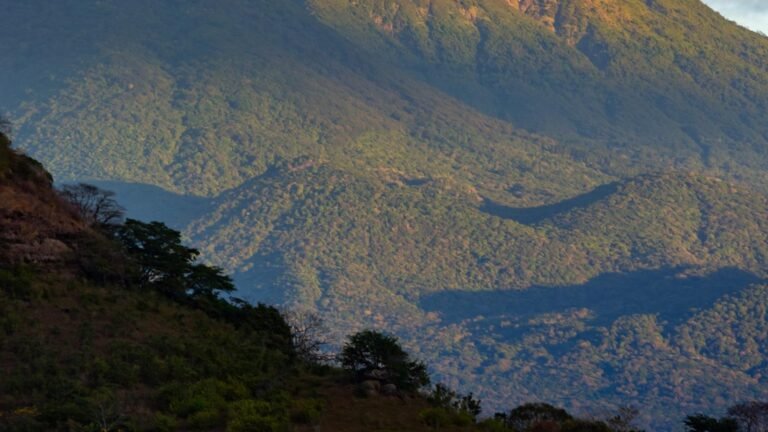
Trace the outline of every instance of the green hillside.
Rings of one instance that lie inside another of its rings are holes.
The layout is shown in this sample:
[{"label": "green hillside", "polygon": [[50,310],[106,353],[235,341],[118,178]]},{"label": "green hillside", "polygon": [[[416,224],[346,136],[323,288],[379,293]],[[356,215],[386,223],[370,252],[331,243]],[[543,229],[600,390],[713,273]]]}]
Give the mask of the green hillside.
[{"label": "green hillside", "polygon": [[[10,141],[0,132],[0,149],[7,166],[0,173],[0,358],[4,370],[0,386],[0,429],[7,432],[78,431],[124,432],[141,431],[178,431],[275,432],[328,430],[339,431],[516,431],[519,420],[533,428],[545,424],[563,432],[590,430],[609,432],[626,430],[634,418],[608,413],[599,419],[574,418],[564,410],[545,404],[532,404],[504,410],[503,418],[478,418],[483,406],[472,394],[460,395],[444,385],[430,386],[424,363],[404,351],[396,338],[368,330],[350,337],[340,355],[340,369],[318,359],[322,324],[310,316],[290,311],[283,313],[272,307],[219,297],[232,288],[228,278],[213,267],[194,262],[195,251],[181,244],[177,233],[159,222],[145,223],[130,219],[101,223],[90,215],[104,215],[111,196],[97,208],[78,198],[77,192],[104,192],[83,187],[54,191],[50,176],[40,164],[10,148]],[[525,412],[544,412],[544,418],[530,418]],[[545,413],[557,414],[554,424]]]},{"label": "green hillside", "polygon": [[[537,172],[538,179],[522,181],[534,191],[545,186],[548,192],[569,195],[601,178],[600,174],[556,152],[554,141],[518,132],[505,123],[468,110],[466,106],[365,53],[318,22],[295,2],[231,2],[224,6],[199,3],[189,21],[177,19],[172,4],[135,2],[128,7],[100,3],[85,20],[105,16],[107,34],[88,43],[95,54],[77,56],[84,64],[75,74],[57,80],[53,95],[27,97],[16,111],[20,143],[49,165],[59,178],[95,178],[151,183],[174,191],[210,195],[236,186],[261,173],[277,159],[307,156],[331,161],[335,166],[356,171],[360,168],[398,170],[415,177],[437,175],[458,176],[467,183],[498,192],[525,177],[519,168]],[[11,7],[9,15],[14,21],[25,22],[25,8]],[[576,182],[560,180],[555,172],[572,172]],[[199,37],[176,39],[189,33],[187,26],[196,26]],[[72,22],[68,34],[90,26]],[[17,32],[8,35],[9,41],[28,40]],[[16,87],[19,79],[11,78],[2,87]],[[533,193],[525,198],[535,202],[546,198]],[[143,13],[153,16],[152,20],[139,19]]]},{"label": "green hillside", "polygon": [[[605,170],[614,164],[647,167],[670,165],[738,171],[731,163],[744,166],[755,179],[763,175],[753,170],[765,163],[766,113],[768,39],[728,22],[697,0],[582,0],[502,1],[498,0],[452,1],[341,1],[311,0],[312,7],[323,21],[359,44],[377,52],[389,52],[393,63],[403,65],[436,87],[489,114],[521,127],[559,138],[570,152]],[[618,163],[607,159],[628,159]]]},{"label": "green hillside", "polygon": [[[0,132],[0,154],[10,159],[9,169],[0,170],[0,363],[4,366],[0,387],[0,429],[7,432],[76,431],[128,432],[133,431],[257,431],[268,432],[317,430],[380,431],[393,430],[422,431],[431,430],[422,413],[438,408],[423,394],[401,391],[392,396],[360,396],[353,377],[340,369],[315,363],[302,354],[294,325],[272,306],[225,302],[215,294],[170,296],[171,282],[168,278],[155,280],[149,285],[136,283],[137,256],[114,237],[111,229],[90,225],[73,206],[52,189],[49,175],[38,163],[11,150],[6,136]],[[464,416],[460,431],[480,430],[472,418]],[[446,418],[462,416],[459,409],[444,408]],[[452,423],[444,425],[444,430],[460,430]],[[137,221],[110,227],[120,230]],[[355,406],[353,415],[343,408]],[[150,265],[164,266],[159,259]]]},{"label": "green hillside", "polygon": [[647,421],[667,425],[692,409],[720,409],[737,399],[765,397],[764,319],[759,287],[766,272],[768,97],[768,39],[730,23],[696,0],[357,0],[262,0],[188,1],[34,0],[4,4],[0,38],[4,47],[0,81],[3,108],[14,118],[18,144],[47,165],[59,180],[103,180],[135,198],[124,203],[131,209],[164,215],[199,247],[207,260],[234,273],[242,297],[319,309],[329,319],[334,340],[368,325],[397,332],[413,351],[429,359],[438,375],[465,390],[476,389],[493,408],[540,398],[576,409],[642,403]]},{"label": "green hillside", "polygon": [[[30,2],[7,5],[5,16],[21,25],[0,29],[10,66],[0,76],[6,106],[19,123],[19,138],[62,178],[96,178],[146,182],[174,190],[209,195],[235,186],[260,173],[278,157],[321,156],[341,167],[388,167],[414,175],[450,175],[478,187],[502,189],[528,166],[536,170],[544,150],[548,160],[565,159],[576,173],[549,177],[577,179],[575,186],[599,180],[599,171],[611,174],[669,167],[705,169],[764,185],[767,64],[768,40],[724,20],[698,1],[549,1],[527,8],[501,0],[348,2],[327,0],[274,2],[229,0],[215,6],[203,0],[187,4],[180,15],[174,2],[133,2],[128,6],[111,2]],[[513,131],[509,125],[549,135],[556,141],[543,140]],[[574,192],[538,183],[560,198]],[[586,161],[592,169],[581,168],[573,160]],[[528,201],[547,199],[532,193]]]},{"label": "green hillside", "polygon": [[[303,161],[298,167],[279,169],[219,198],[219,209],[191,224],[188,232],[207,255],[236,274],[239,285],[255,298],[319,307],[340,335],[368,326],[395,330],[409,341],[411,349],[430,359],[439,375],[458,387],[475,389],[489,404],[551,399],[581,410],[587,400],[608,410],[622,403],[643,405],[647,419],[675,419],[688,409],[708,409],[725,401],[765,397],[765,353],[761,348],[767,316],[759,289],[750,287],[765,278],[766,197],[717,179],[691,175],[644,176],[616,183],[578,201],[536,209],[488,208],[477,196],[446,181],[407,182],[397,178],[374,182]],[[736,359],[747,355],[735,346],[749,347],[751,361],[735,366]],[[722,336],[713,336],[714,327],[702,324],[703,318],[724,328]],[[724,310],[753,308],[754,312],[731,315]],[[644,370],[645,377],[638,384],[637,367]]]}]

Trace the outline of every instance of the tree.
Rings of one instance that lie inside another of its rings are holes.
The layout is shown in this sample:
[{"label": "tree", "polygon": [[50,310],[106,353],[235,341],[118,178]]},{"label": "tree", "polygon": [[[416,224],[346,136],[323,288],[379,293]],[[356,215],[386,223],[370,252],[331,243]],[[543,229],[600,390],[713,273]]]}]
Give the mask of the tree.
[{"label": "tree", "polygon": [[199,264],[194,264],[190,266],[186,276],[186,292],[191,297],[196,299],[203,298],[217,298],[219,292],[232,292],[235,288],[231,277],[218,267]]},{"label": "tree", "polygon": [[610,417],[607,422],[611,429],[617,432],[632,432],[637,430],[634,425],[634,423],[639,414],[639,410],[636,408],[628,406],[621,406],[616,414]]},{"label": "tree", "polygon": [[438,383],[427,397],[428,402],[432,405],[436,407],[447,408],[453,406],[453,405],[458,397],[458,394],[447,386],[441,383]]},{"label": "tree", "polygon": [[481,414],[482,410],[482,401],[478,399],[475,399],[474,394],[471,392],[466,395],[461,396],[460,398],[454,405],[459,411],[464,412],[470,415],[473,420],[477,420],[477,417]]},{"label": "tree", "polygon": [[518,431],[527,431],[545,424],[562,424],[574,418],[564,409],[558,408],[546,403],[529,403],[520,406],[512,410],[509,414],[496,416],[497,418],[502,419],[506,426]]},{"label": "tree", "polygon": [[729,417],[718,419],[701,414],[697,414],[686,417],[684,424],[686,425],[688,432],[739,432],[739,426],[735,419]]},{"label": "tree", "polygon": [[293,346],[296,353],[299,358],[307,363],[316,364],[323,363],[332,359],[322,348],[329,343],[325,337],[328,331],[322,318],[315,312],[306,310],[298,311],[285,309],[281,312],[291,329]]},{"label": "tree", "polygon": [[354,373],[360,378],[372,375],[378,376],[384,381],[390,382],[407,391],[415,391],[429,384],[430,380],[424,363],[411,360],[409,355],[402,349],[396,337],[370,330],[365,330],[349,337],[339,357],[340,362],[345,369]]},{"label": "tree", "polygon": [[737,404],[728,409],[728,415],[737,421],[743,432],[768,432],[768,402],[751,401]]},{"label": "tree", "polygon": [[266,342],[266,348],[275,349],[286,354],[292,359],[295,357],[295,351],[291,342],[292,335],[290,327],[283,316],[277,308],[259,303],[255,306],[241,299],[236,298],[232,298],[230,302],[219,301],[218,303],[227,305],[228,315],[221,317],[239,328],[244,328],[261,334]]},{"label": "tree", "polygon": [[191,265],[196,259],[199,254],[198,250],[182,245],[180,233],[169,228],[161,222],[144,223],[133,219],[129,219],[116,231],[117,238],[122,242],[130,256],[136,260],[139,267],[139,284],[144,287],[156,286],[160,291],[173,296],[183,293],[186,288],[186,275]]},{"label": "tree", "polygon": [[473,392],[466,395],[461,395],[454,391],[442,383],[438,383],[427,397],[427,400],[435,407],[453,410],[467,415],[475,422],[482,411],[481,401],[475,398]]},{"label": "tree", "polygon": [[136,262],[139,269],[138,281],[141,286],[154,288],[173,298],[189,297],[194,298],[216,298],[220,292],[232,292],[235,288],[230,277],[219,268],[195,263],[200,251],[183,245],[181,241],[181,234],[160,222],[145,223],[129,218],[124,224],[116,229],[116,237],[122,242],[128,253]]},{"label": "tree", "polygon": [[120,223],[124,217],[125,209],[117,203],[114,197],[115,193],[111,191],[104,190],[92,185],[84,183],[78,183],[80,184],[66,185],[62,187],[60,193],[63,198],[75,206],[81,216],[92,226],[107,227],[114,226]]}]

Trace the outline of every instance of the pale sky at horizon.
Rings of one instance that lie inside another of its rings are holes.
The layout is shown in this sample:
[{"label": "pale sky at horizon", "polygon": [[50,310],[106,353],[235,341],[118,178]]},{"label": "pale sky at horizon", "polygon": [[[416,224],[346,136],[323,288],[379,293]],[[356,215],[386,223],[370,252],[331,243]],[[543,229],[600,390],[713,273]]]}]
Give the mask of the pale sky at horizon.
[{"label": "pale sky at horizon", "polygon": [[708,5],[719,12],[724,16],[748,28],[768,34],[768,0],[702,0]]}]

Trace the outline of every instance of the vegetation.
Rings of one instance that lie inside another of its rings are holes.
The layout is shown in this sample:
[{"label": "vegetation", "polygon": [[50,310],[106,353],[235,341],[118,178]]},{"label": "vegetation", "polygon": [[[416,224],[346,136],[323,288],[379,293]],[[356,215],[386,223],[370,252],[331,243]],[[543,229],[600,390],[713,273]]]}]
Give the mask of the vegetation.
[{"label": "vegetation", "polygon": [[62,197],[67,201],[75,206],[82,218],[87,221],[93,226],[105,228],[121,223],[124,216],[125,209],[116,202],[114,192],[103,190],[95,186],[84,183],[63,186],[61,190]]},{"label": "vegetation", "polygon": [[714,178],[685,174],[643,176],[620,182],[578,205],[541,207],[537,221],[518,222],[522,208],[500,215],[490,213],[467,191],[457,190],[454,184],[433,180],[418,185],[368,180],[321,165],[275,171],[221,197],[216,210],[192,224],[188,232],[206,257],[216,257],[215,264],[234,272],[243,292],[278,301],[320,309],[331,331],[330,341],[342,344],[345,335],[367,328],[395,332],[405,347],[430,364],[440,380],[464,392],[473,391],[493,410],[532,400],[549,400],[578,413],[586,405],[608,411],[620,405],[643,404],[642,422],[676,419],[683,405],[709,412],[726,400],[763,399],[762,374],[766,343],[761,282],[764,274],[766,198],[754,191]]},{"label": "vegetation", "polygon": [[[79,250],[77,258],[64,251],[55,259],[0,260],[0,357],[6,367],[0,386],[0,428],[11,431],[88,430],[118,431],[171,430],[284,431],[316,426],[340,430],[395,430],[532,431],[536,430],[625,432],[633,430],[636,411],[625,408],[603,420],[583,419],[546,403],[529,403],[480,421],[481,404],[472,393],[463,396],[440,383],[427,395],[354,399],[352,389],[334,369],[304,362],[297,354],[291,327],[276,309],[264,305],[252,306],[237,300],[230,302],[217,298],[220,291],[212,287],[206,296],[195,292],[196,278],[167,279],[179,289],[164,289],[160,283],[175,266],[152,270],[159,276],[147,279],[126,277],[119,283],[105,283],[78,268],[94,244],[130,258],[128,272],[121,265],[105,273],[147,274],[139,270],[150,256],[158,256],[157,264],[172,263],[188,270],[193,252],[178,242],[179,234],[159,223],[146,224],[128,219],[123,226],[94,229],[78,213],[58,203],[49,183],[30,184],[25,177],[14,174],[0,181],[1,190],[35,190],[24,199],[45,198],[45,218],[35,218],[41,213],[16,212],[16,219],[35,227],[37,232],[53,236],[62,234],[63,220],[80,218],[79,234],[60,237]],[[395,337],[367,329],[351,336],[340,355],[341,363],[358,379],[365,377],[396,383],[403,390],[415,391],[428,383],[425,364],[413,361]],[[716,419],[701,415],[689,416],[684,423],[693,431],[761,430],[766,420],[766,404],[760,401],[733,405],[727,418]],[[0,234],[9,248],[18,246],[5,234],[14,227],[2,219]],[[126,231],[136,231],[125,244],[105,237],[123,238]]]},{"label": "vegetation", "polygon": [[117,228],[116,237],[123,245],[128,254],[137,262],[137,282],[139,286],[164,292],[166,295],[177,298],[188,296],[194,299],[202,298],[215,300],[220,293],[228,293],[235,290],[232,280],[220,269],[195,262],[199,253],[196,249],[184,246],[181,241],[181,234],[160,222],[145,223],[128,218],[124,224]]},{"label": "vegetation", "polygon": [[340,354],[339,361],[343,368],[352,372],[361,380],[374,377],[386,383],[391,383],[404,391],[414,392],[430,384],[425,363],[411,360],[409,355],[402,348],[395,337],[366,329],[349,337]]},{"label": "vegetation", "polygon": [[753,401],[736,404],[728,409],[728,416],[720,418],[713,417],[702,414],[691,415],[685,418],[684,424],[689,432],[755,432],[765,430],[768,425],[768,403]]},{"label": "vegetation", "polygon": [[[15,225],[9,238],[26,238],[0,254],[49,261],[70,253],[91,280],[154,292],[162,288],[174,301],[191,302],[206,316],[250,316],[218,302],[236,280],[242,298],[287,303],[296,310],[321,310],[331,331],[328,341],[339,347],[346,336],[368,328],[396,333],[404,349],[429,362],[439,379],[462,391],[474,390],[492,409],[543,399],[580,414],[586,404],[608,411],[630,403],[643,403],[642,422],[675,422],[682,409],[712,412],[732,401],[765,397],[765,318],[766,204],[767,40],[725,21],[699,2],[686,0],[453,1],[229,0],[213,5],[193,1],[180,12],[177,2],[138,0],[129,3],[32,0],[6,6],[0,36],[5,43],[0,89],[16,123],[16,140],[47,163],[61,180],[102,179],[149,183],[211,203],[183,232],[211,266],[201,267],[195,252],[160,224],[130,223],[122,236],[131,252],[115,249],[108,239],[91,237],[72,242],[83,222],[61,217],[68,230],[56,237]],[[0,177],[24,175],[33,184],[51,179],[5,143],[0,144]],[[28,290],[30,269],[8,269],[2,279],[28,299],[43,294]],[[4,221],[10,225],[25,207],[20,192],[3,191]],[[157,255],[143,263],[140,253],[146,242]],[[168,250],[181,253],[164,263]]]}]

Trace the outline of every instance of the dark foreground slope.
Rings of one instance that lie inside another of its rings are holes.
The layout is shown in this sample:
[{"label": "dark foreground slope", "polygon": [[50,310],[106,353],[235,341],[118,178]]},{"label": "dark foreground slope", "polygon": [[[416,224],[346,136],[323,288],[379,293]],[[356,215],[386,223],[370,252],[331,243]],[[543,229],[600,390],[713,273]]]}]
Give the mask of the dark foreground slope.
[{"label": "dark foreground slope", "polygon": [[242,320],[215,319],[203,308],[173,301],[157,292],[127,285],[118,276],[130,274],[130,262],[120,246],[86,224],[70,204],[64,202],[52,188],[50,177],[38,163],[9,149],[5,136],[0,133],[0,155],[3,165],[0,174],[0,362],[4,371],[0,383],[0,429],[13,431],[56,430],[162,430],[195,429],[278,430],[290,424],[295,415],[313,416],[322,402],[317,394],[308,394],[312,387],[304,384],[295,363],[287,327],[274,310],[265,307],[242,309]]},{"label": "dark foreground slope", "polygon": [[[296,358],[287,325],[273,308],[173,300],[159,292],[128,285],[117,276],[130,274],[130,264],[124,250],[101,232],[90,228],[52,188],[50,177],[38,163],[9,149],[5,136],[0,133],[0,366],[0,430],[11,432],[54,431],[153,431],[195,430],[208,431],[305,431],[321,429],[344,431],[429,430],[420,415],[430,404],[421,396],[361,399],[354,396],[355,389],[340,372],[326,367],[311,367]],[[476,430],[471,422],[460,430]],[[447,425],[442,430],[459,430]]]},{"label": "dark foreground slope", "polygon": [[[0,363],[4,368],[0,384],[0,430],[10,432],[63,431],[182,431],[273,432],[330,430],[342,432],[411,431],[513,431],[511,420],[477,419],[481,404],[471,394],[463,399],[443,386],[427,394],[401,389],[392,393],[360,391],[379,381],[360,382],[352,373],[306,361],[291,342],[296,340],[284,318],[274,308],[219,300],[216,296],[172,295],[167,279],[154,279],[151,285],[137,285],[133,278],[136,255],[116,241],[115,233],[139,222],[130,219],[122,225],[95,228],[84,220],[74,206],[52,188],[50,176],[39,163],[10,149],[9,142],[0,132],[0,246]],[[577,419],[554,407],[544,406],[545,411],[558,413],[557,422],[537,419],[562,432],[626,430],[610,428],[606,421]],[[384,357],[382,368],[390,368],[392,359]],[[537,421],[520,414],[522,421]]]},{"label": "dark foreground slope", "polygon": [[[0,72],[0,94],[18,122],[19,138],[62,179],[94,179],[150,183],[170,191],[209,197],[190,199],[187,215],[172,214],[178,227],[190,221],[187,231],[211,260],[236,274],[244,297],[287,301],[325,311],[338,338],[350,329],[370,325],[396,329],[447,378],[470,388],[482,385],[485,399],[499,404],[541,398],[577,405],[579,394],[605,405],[642,402],[656,418],[675,418],[690,407],[717,408],[764,391],[763,313],[738,300],[765,277],[765,196],[766,138],[766,39],[726,21],[696,0],[378,1],[150,1],[36,1],[2,3],[6,25],[0,27],[4,50]],[[479,301],[491,309],[455,308]],[[678,331],[691,335],[691,344],[676,337]],[[704,329],[720,324],[716,339]],[[732,360],[748,351],[747,363]],[[625,295],[634,306],[621,305]]]}]

